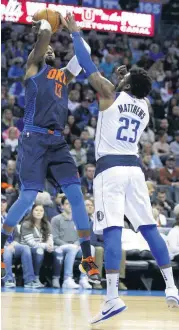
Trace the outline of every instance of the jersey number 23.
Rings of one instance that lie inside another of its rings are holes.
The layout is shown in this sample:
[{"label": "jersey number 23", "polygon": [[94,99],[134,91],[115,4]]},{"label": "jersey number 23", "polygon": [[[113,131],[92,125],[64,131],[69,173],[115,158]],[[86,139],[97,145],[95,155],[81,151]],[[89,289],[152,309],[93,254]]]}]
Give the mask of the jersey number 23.
[{"label": "jersey number 23", "polygon": [[[137,120],[133,119],[131,120],[125,117],[121,117],[119,120],[123,125],[118,129],[117,136],[117,140],[126,141],[131,143],[135,143],[136,142],[137,134],[140,124],[141,123]],[[132,125],[132,136],[129,137],[127,133],[129,132],[127,131]]]}]

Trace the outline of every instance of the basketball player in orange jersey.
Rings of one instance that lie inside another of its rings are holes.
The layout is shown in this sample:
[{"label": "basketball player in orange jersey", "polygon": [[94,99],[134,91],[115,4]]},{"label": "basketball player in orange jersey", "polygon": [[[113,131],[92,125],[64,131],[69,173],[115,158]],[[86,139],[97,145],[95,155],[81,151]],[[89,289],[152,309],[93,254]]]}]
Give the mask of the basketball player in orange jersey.
[{"label": "basketball player in orange jersey", "polygon": [[[80,267],[81,271],[87,274],[89,281],[93,283],[100,283],[99,271],[91,255],[90,242],[90,227],[81,190],[80,181],[76,166],[71,155],[67,144],[62,133],[66,123],[68,112],[68,83],[82,71],[75,56],[64,69],[58,69],[54,68],[55,55],[51,46],[49,45],[52,33],[51,26],[45,19],[34,23],[35,28],[38,32],[37,40],[33,50],[28,57],[25,78],[25,101],[24,129],[19,139],[17,166],[17,171],[21,188],[19,197],[9,210],[7,217],[3,225],[1,236],[1,245],[2,253],[6,241],[8,237],[12,232],[14,228],[32,206],[36,198],[38,191],[43,191],[45,179],[49,178],[56,188],[61,187],[72,207],[72,216],[76,226],[79,236],[83,257]],[[84,42],[85,46],[89,52],[89,46]],[[4,270],[4,264],[2,266]]]}]

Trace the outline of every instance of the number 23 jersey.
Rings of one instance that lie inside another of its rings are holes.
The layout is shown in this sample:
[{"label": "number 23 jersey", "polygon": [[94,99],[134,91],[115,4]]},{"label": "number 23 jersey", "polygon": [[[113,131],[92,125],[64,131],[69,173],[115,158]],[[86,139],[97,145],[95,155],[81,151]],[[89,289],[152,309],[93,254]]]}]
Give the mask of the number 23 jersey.
[{"label": "number 23 jersey", "polygon": [[138,143],[143,132],[149,121],[149,114],[147,102],[143,99],[138,99],[131,96],[125,92],[120,92],[122,93],[117,93],[116,98],[113,104],[107,109],[99,112],[95,143],[95,148],[96,160],[104,156],[109,155],[138,155]]}]

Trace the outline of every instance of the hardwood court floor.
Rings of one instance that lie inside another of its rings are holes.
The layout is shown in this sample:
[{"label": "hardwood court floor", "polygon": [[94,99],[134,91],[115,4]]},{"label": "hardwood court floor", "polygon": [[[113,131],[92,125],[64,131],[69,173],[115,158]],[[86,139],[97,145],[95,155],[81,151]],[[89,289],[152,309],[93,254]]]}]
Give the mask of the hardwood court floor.
[{"label": "hardwood court floor", "polygon": [[100,304],[103,300],[104,296],[91,294],[82,292],[81,294],[75,293],[69,293],[59,294],[58,291],[49,294],[41,293],[12,292],[12,291],[2,293],[2,315],[2,330],[86,330],[90,329],[111,330],[179,330],[179,309],[171,312],[167,308],[164,297],[140,296],[124,296],[124,299],[129,309],[120,315],[102,324],[91,327],[87,321],[98,312]]}]

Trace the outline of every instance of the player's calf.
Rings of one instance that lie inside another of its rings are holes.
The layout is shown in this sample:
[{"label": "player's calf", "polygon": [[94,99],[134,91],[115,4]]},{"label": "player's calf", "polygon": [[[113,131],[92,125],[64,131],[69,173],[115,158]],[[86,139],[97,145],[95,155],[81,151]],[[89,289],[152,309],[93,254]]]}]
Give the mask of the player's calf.
[{"label": "player's calf", "polygon": [[167,246],[164,240],[161,236],[156,226],[151,225],[153,226],[147,225],[149,226],[140,226],[139,228],[143,236],[146,240],[154,257],[155,258],[160,269],[162,275],[164,279],[166,286],[166,291],[165,289],[167,303],[170,308],[178,307],[179,305],[179,298],[178,291],[175,285],[174,280],[172,268],[168,250]]}]

